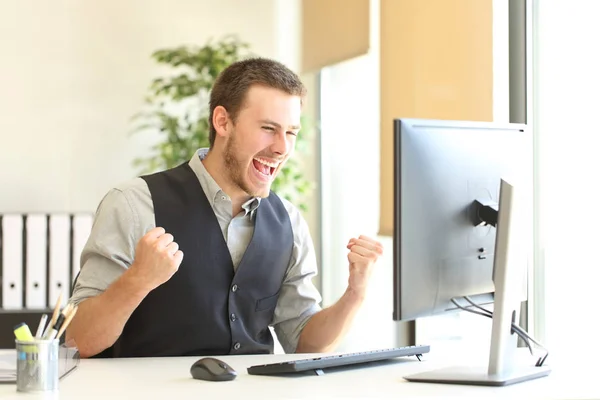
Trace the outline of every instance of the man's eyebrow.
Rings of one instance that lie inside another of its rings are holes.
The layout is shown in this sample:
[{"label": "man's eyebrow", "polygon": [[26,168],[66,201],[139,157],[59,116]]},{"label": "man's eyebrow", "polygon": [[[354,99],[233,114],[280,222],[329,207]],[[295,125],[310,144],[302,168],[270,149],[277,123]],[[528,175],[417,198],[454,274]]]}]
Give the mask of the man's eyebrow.
[{"label": "man's eyebrow", "polygon": [[[278,123],[274,121],[268,119],[264,119],[259,121],[260,123],[265,124],[272,125],[279,129],[281,128],[281,124]],[[301,127],[298,125],[293,125],[289,127],[289,129],[296,130],[300,130]]]}]

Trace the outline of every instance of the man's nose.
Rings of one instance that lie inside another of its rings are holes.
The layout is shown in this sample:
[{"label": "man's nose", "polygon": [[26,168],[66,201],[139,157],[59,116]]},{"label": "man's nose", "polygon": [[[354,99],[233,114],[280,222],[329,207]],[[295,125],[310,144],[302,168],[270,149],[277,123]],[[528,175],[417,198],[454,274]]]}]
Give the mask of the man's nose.
[{"label": "man's nose", "polygon": [[287,139],[287,135],[285,131],[281,130],[282,131],[278,131],[276,135],[274,135],[274,140],[271,149],[274,153],[281,155],[285,155],[288,153],[290,144]]}]

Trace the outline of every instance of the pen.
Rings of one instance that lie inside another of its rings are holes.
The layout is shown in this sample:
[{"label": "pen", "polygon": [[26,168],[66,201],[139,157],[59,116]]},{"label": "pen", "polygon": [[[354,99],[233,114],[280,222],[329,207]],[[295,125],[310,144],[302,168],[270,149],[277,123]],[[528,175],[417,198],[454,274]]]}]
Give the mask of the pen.
[{"label": "pen", "polygon": [[43,334],[44,339],[49,333],[52,328],[52,327],[56,322],[59,316],[60,311],[60,307],[62,300],[62,292],[60,292],[54,310],[51,320]]},{"label": "pen", "polygon": [[48,317],[47,314],[43,314],[41,317],[40,322],[38,328],[36,332],[35,338],[37,339],[41,339],[44,329],[46,321]]}]

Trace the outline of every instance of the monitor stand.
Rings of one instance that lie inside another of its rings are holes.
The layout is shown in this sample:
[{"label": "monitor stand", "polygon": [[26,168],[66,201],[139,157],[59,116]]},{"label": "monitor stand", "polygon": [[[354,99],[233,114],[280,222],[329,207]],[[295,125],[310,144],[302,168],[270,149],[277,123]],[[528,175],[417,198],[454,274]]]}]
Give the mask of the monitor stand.
[{"label": "monitor stand", "polygon": [[438,383],[471,385],[490,386],[504,386],[513,384],[546,376],[550,373],[550,368],[546,366],[539,367],[533,366],[529,366],[517,367],[505,373],[492,374],[488,373],[487,367],[449,367],[415,374],[403,377],[408,381],[415,382]]},{"label": "monitor stand", "polygon": [[500,181],[500,197],[495,249],[493,278],[495,289],[490,353],[487,367],[479,367],[457,366],[419,373],[404,377],[407,381],[492,386],[504,386],[546,376],[550,373],[550,368],[543,366],[535,366],[535,361],[531,360],[531,366],[520,365],[521,358],[517,358],[517,335],[512,332],[512,323],[517,323],[522,299],[526,297],[526,283],[527,260],[522,244],[527,242],[521,236],[527,229],[523,229],[522,222],[526,220],[522,217],[523,205],[522,194],[504,179]]}]

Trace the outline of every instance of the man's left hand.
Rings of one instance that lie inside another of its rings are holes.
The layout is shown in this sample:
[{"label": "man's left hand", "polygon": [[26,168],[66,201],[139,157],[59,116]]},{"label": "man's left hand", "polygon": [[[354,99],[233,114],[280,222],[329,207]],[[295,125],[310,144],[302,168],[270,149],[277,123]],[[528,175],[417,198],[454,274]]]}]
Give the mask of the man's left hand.
[{"label": "man's left hand", "polygon": [[364,297],[370,276],[374,265],[383,252],[383,247],[380,242],[366,236],[362,235],[357,238],[351,238],[347,246],[350,251],[348,255],[349,267],[349,276],[348,289],[354,292],[359,296]]}]

